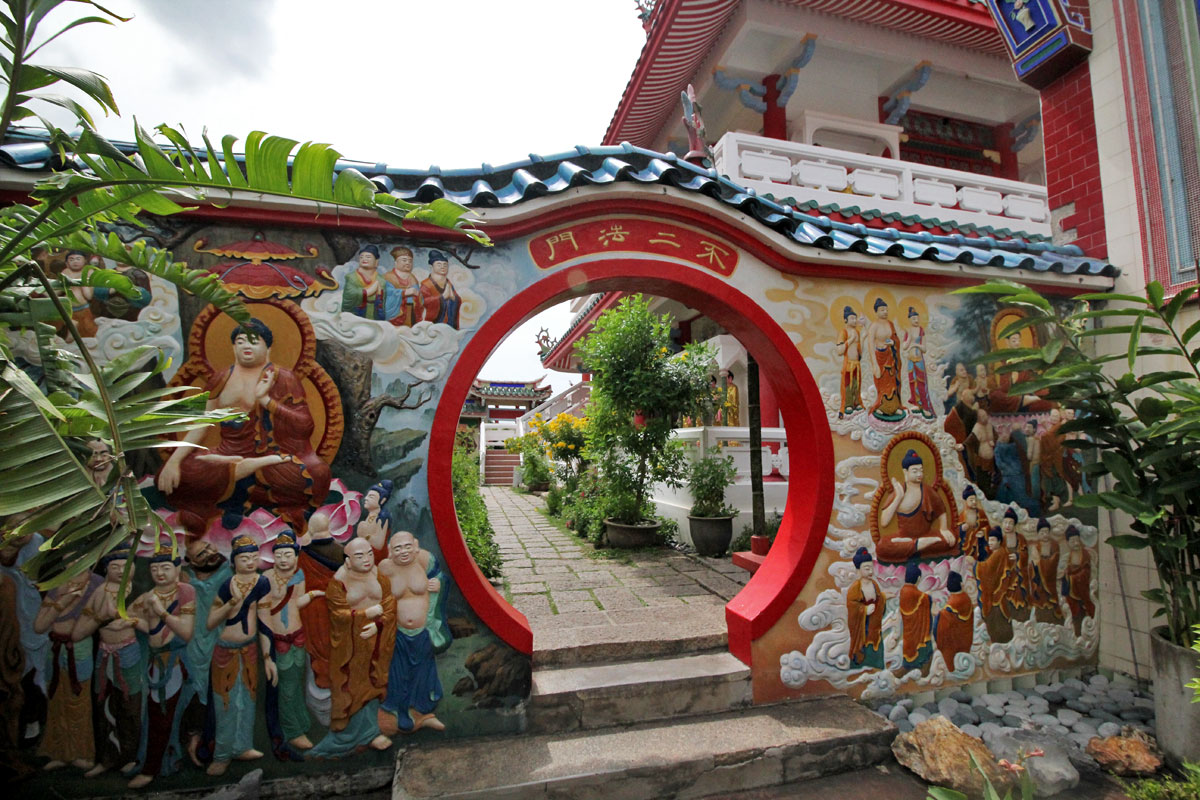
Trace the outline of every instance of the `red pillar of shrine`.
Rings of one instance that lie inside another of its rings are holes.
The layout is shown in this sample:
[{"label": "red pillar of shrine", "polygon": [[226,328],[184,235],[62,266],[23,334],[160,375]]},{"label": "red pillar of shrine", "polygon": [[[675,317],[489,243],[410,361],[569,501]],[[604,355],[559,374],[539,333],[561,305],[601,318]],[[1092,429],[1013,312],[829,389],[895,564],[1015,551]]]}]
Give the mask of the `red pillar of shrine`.
[{"label": "red pillar of shrine", "polygon": [[766,76],[763,80],[765,91],[764,101],[766,105],[766,109],[763,114],[763,136],[783,140],[787,140],[786,109],[780,106],[778,102],[780,93],[778,85],[781,76],[776,74]]},{"label": "red pillar of shrine", "polygon": [[[760,378],[760,408],[761,424],[763,428],[780,427],[780,406],[769,381],[764,378]],[[770,445],[773,452],[778,452],[778,442]]]}]

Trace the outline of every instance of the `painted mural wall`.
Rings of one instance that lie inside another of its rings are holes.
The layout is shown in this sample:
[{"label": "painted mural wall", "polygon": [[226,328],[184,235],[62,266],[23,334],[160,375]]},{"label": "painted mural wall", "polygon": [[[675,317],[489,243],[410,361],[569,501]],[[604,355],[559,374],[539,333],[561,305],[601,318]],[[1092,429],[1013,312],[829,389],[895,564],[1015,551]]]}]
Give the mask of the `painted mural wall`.
[{"label": "painted mural wall", "polygon": [[[134,301],[76,288],[73,318],[101,362],[148,342],[173,361],[163,379],[209,392],[209,407],[238,407],[248,420],[197,432],[191,440],[208,449],[171,449],[135,457],[143,491],[180,539],[182,559],[150,534],[107,555],[96,572],[43,596],[18,569],[43,541],[39,535],[0,552],[0,567],[17,590],[5,603],[18,622],[20,664],[3,675],[22,687],[3,719],[32,760],[7,752],[13,776],[30,777],[29,791],[79,796],[224,783],[260,766],[270,778],[375,768],[390,781],[395,742],[519,731],[530,686],[530,658],[505,644],[474,615],[447,568],[430,518],[426,482],[427,435],[442,385],[464,339],[512,289],[515,277],[494,257],[482,271],[465,249],[307,229],[268,230],[181,220],[150,220],[147,230],[119,232],[172,248],[178,260],[213,271],[244,299],[255,320],[246,327],[139,271],[128,274],[142,292]],[[78,273],[86,265],[114,268],[88,253],[47,254],[52,270]],[[116,612],[116,586],[129,559],[135,563],[127,620]],[[41,368],[36,340],[17,345],[31,372]],[[107,479],[106,446],[95,441],[97,481]]]},{"label": "painted mural wall", "polygon": [[1036,327],[1003,337],[1020,312],[999,307],[986,295],[956,296],[921,288],[788,278],[789,288],[768,290],[768,297],[787,306],[794,322],[787,325],[820,386],[835,444],[836,500],[822,552],[808,584],[784,617],[754,646],[755,690],[758,699],[834,690],[877,697],[1019,674],[1094,660],[1098,647],[1096,510],[1074,507],[1075,498],[1089,490],[1081,452],[1066,445],[1059,428],[1072,414],[1037,395],[1009,396],[1011,385],[1036,376],[972,362],[992,352],[1041,345]]},{"label": "painted mural wall", "polygon": [[[478,576],[448,570],[429,505],[429,433],[448,378],[472,337],[517,294],[546,277],[617,259],[647,273],[663,265],[737,289],[780,324],[811,372],[825,405],[807,410],[833,431],[835,501],[815,569],[787,612],[753,646],[755,695],[759,700],[829,690],[879,696],[1092,660],[1097,647],[1094,521],[1071,504],[1087,488],[1079,459],[1057,431],[1065,414],[1041,397],[1009,398],[1013,373],[967,366],[986,351],[1032,343],[1036,330],[1000,340],[1013,312],[929,289],[787,275],[692,221],[633,215],[597,215],[484,248],[299,227],[267,229],[174,218],[120,233],[173,249],[177,259],[212,270],[244,297],[256,322],[243,326],[141,274],[130,276],[144,291],[136,302],[79,293],[73,311],[94,353],[106,360],[148,341],[174,360],[165,379],[209,391],[210,406],[239,406],[249,419],[193,435],[208,450],[172,449],[138,459],[143,489],[186,546],[179,562],[149,537],[109,554],[97,573],[43,596],[17,569],[39,545],[38,537],[0,553],[0,567],[17,591],[4,601],[18,621],[21,668],[0,672],[0,682],[23,687],[25,702],[3,713],[12,735],[43,758],[13,768],[56,766],[27,785],[73,797],[222,783],[262,766],[268,778],[391,767],[393,747],[402,741],[520,731],[531,661],[484,624],[463,591]],[[115,583],[129,558],[136,564],[129,621],[116,614]],[[81,270],[87,253],[53,256],[57,269]],[[105,480],[103,446],[97,442],[96,479]],[[36,371],[36,342],[21,352]]]}]

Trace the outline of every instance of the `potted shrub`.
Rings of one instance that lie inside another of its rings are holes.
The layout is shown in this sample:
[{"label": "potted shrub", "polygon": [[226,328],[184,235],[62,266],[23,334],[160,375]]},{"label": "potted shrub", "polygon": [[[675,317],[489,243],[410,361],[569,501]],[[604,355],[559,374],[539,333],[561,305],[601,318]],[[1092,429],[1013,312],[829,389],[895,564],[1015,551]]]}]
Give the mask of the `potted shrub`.
[{"label": "potted shrub", "polygon": [[713,557],[722,555],[728,550],[732,537],[733,518],[738,511],[725,503],[725,491],[735,480],[737,472],[732,457],[722,455],[719,447],[712,447],[704,456],[694,461],[689,470],[688,483],[693,499],[693,504],[689,514],[689,527],[692,543],[701,555]]},{"label": "potted shrub", "polygon": [[[1096,453],[1096,461],[1085,468],[1092,478],[1109,477],[1108,490],[1076,498],[1075,505],[1096,507],[1125,513],[1132,519],[1129,530],[1110,536],[1106,543],[1118,549],[1150,549],[1160,584],[1142,594],[1159,608],[1153,613],[1166,623],[1150,633],[1155,679],[1156,734],[1161,747],[1173,762],[1200,760],[1200,705],[1190,705],[1186,684],[1197,677],[1193,646],[1200,617],[1200,533],[1197,529],[1200,509],[1200,371],[1198,367],[1200,322],[1180,314],[1197,287],[1185,288],[1168,301],[1159,282],[1149,283],[1144,297],[1115,294],[1085,294],[1074,297],[1075,311],[1063,314],[1033,290],[1016,284],[995,282],[958,291],[995,293],[1000,301],[1024,308],[1029,314],[998,333],[1001,338],[1032,325],[1049,334],[1043,347],[1006,350],[987,359],[1006,361],[1005,369],[1030,369],[1039,377],[1013,386],[1012,395],[1038,392],[1075,412],[1058,430],[1078,435],[1064,444]],[[1096,357],[1086,343],[1098,337],[1114,337],[1118,346],[1113,353]],[[1095,302],[1106,302],[1107,308],[1095,309]],[[1109,323],[1109,327],[1093,327],[1096,321]]]},{"label": "potted shrub", "polygon": [[679,354],[671,353],[671,317],[653,314],[642,295],[625,296],[616,307],[602,314],[578,349],[593,378],[585,431],[585,456],[599,468],[609,544],[615,547],[636,547],[656,543],[661,522],[655,518],[648,490],[656,483],[681,487],[687,470],[682,444],[671,439],[675,421],[680,415],[694,412],[708,392],[708,376],[713,368],[713,351],[704,345],[690,344]]}]

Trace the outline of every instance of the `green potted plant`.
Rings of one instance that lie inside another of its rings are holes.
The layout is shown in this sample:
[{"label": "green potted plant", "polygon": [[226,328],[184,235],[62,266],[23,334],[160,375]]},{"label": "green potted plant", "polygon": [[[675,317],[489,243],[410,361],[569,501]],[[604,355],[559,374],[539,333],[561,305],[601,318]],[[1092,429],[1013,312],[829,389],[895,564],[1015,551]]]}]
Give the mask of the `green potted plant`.
[{"label": "green potted plant", "polygon": [[[1150,633],[1155,676],[1156,735],[1163,750],[1173,761],[1200,761],[1200,705],[1190,705],[1186,683],[1197,675],[1193,651],[1194,628],[1200,621],[1200,375],[1199,323],[1194,312],[1182,313],[1197,287],[1186,288],[1168,300],[1160,283],[1150,282],[1143,296],[1116,294],[1083,294],[1074,298],[1075,308],[1067,314],[1027,287],[1002,281],[958,290],[959,293],[994,293],[1000,302],[1022,308],[1028,314],[998,333],[1003,338],[1026,327],[1037,326],[1046,336],[1042,347],[1009,349],[986,357],[991,361],[1005,360],[1005,369],[1033,371],[1038,377],[1012,386],[1014,396],[1037,392],[1075,412],[1058,430],[1063,434],[1076,434],[1064,444],[1096,454],[1095,460],[1084,469],[1094,479],[1109,478],[1106,490],[1076,498],[1076,507],[1096,507],[1129,515],[1128,530],[1113,533],[1105,543],[1117,549],[1149,549],[1160,584],[1143,593],[1166,623]],[[1097,356],[1089,345],[1092,340],[1115,341],[1112,349]]]},{"label": "green potted plant", "polygon": [[719,447],[711,447],[706,454],[692,463],[688,476],[688,484],[694,502],[689,514],[689,528],[692,544],[701,555],[713,557],[720,556],[728,550],[732,537],[733,520],[738,511],[725,502],[725,491],[736,479],[737,471],[732,457],[722,455]]},{"label": "green potted plant", "polygon": [[649,490],[656,482],[679,488],[686,475],[686,458],[680,442],[671,439],[675,421],[680,415],[694,412],[708,391],[708,377],[713,368],[713,351],[704,345],[688,344],[681,353],[672,354],[670,337],[671,317],[654,314],[641,294],[626,297],[598,318],[590,334],[577,346],[583,361],[594,376],[585,429],[585,456],[600,469],[601,489],[607,511],[606,528],[609,545],[617,547],[637,547],[656,543],[661,522],[655,518]]}]

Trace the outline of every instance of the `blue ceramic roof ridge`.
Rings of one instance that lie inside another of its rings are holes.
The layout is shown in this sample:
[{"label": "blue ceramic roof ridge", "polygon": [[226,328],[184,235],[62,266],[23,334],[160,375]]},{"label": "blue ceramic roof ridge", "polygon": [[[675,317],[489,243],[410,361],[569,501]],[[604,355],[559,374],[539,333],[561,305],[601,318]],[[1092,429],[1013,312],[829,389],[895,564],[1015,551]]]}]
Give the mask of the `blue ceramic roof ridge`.
[{"label": "blue ceramic roof ridge", "polygon": [[[503,207],[580,187],[611,185],[618,182],[668,186],[706,196],[749,215],[761,224],[798,243],[832,251],[948,262],[1005,269],[1021,268],[1039,272],[1079,273],[1116,277],[1120,270],[1102,259],[1088,258],[1078,246],[1000,237],[995,230],[981,236],[881,228],[833,219],[825,214],[815,215],[760,195],[709,168],[695,165],[671,153],[662,153],[625,142],[618,145],[582,146],[548,156],[534,156],[497,166],[483,163],[477,168],[444,170],[435,165],[425,170],[398,169],[384,163],[339,159],[334,170],[357,169],[384,191],[406,200],[424,202],[446,198],[474,208]],[[52,170],[59,166],[43,131],[24,129],[10,136],[10,141],[0,147],[0,165],[30,171]],[[111,142],[124,152],[135,152],[134,142]]]}]

